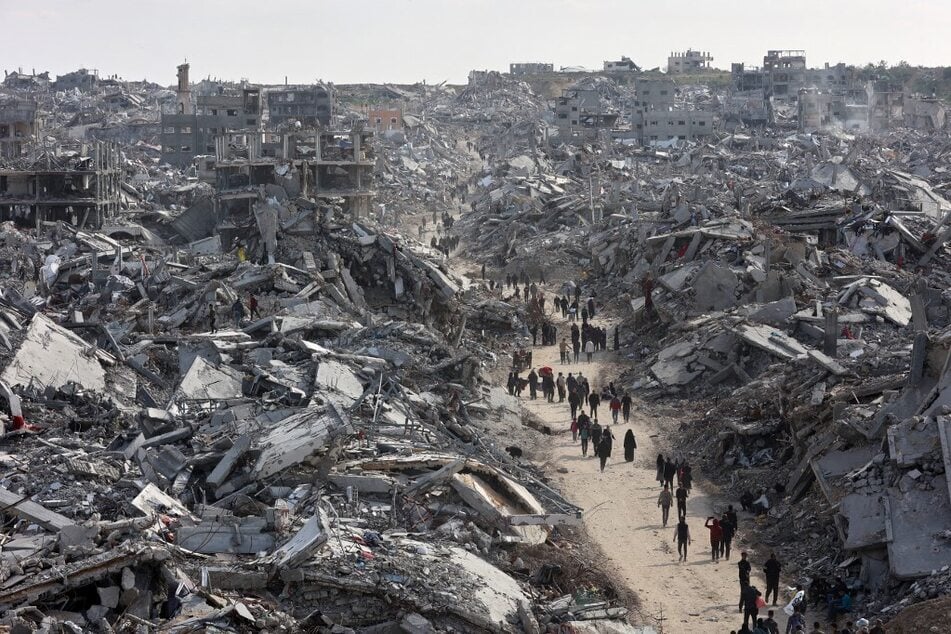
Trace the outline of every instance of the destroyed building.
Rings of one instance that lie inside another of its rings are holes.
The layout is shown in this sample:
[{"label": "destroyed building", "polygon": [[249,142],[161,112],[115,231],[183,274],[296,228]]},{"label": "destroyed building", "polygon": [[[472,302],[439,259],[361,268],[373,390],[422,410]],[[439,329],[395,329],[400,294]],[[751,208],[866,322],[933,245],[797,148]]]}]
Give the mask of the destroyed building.
[{"label": "destroyed building", "polygon": [[622,56],[620,60],[605,60],[603,63],[603,70],[609,72],[640,72],[641,68],[628,57]]},{"label": "destroyed building", "polygon": [[271,88],[267,91],[267,98],[268,120],[270,125],[275,126],[291,121],[296,121],[309,128],[319,125],[330,125],[334,112],[334,95],[332,87],[322,84],[307,86],[286,86]]},{"label": "destroyed building", "polygon": [[368,106],[366,112],[366,126],[379,133],[390,131],[403,129],[403,112],[401,107],[391,105],[389,106]]},{"label": "destroyed building", "polygon": [[178,67],[178,83],[176,109],[175,113],[163,113],[161,118],[162,138],[162,160],[171,165],[178,167],[190,166],[196,156],[215,154],[215,137],[241,130],[256,131],[261,128],[261,90],[255,87],[244,87],[238,90],[226,91],[222,89],[214,94],[197,96],[197,108],[193,102],[189,80],[189,64],[183,64]]},{"label": "destroyed building", "polygon": [[53,85],[54,90],[59,91],[66,91],[77,90],[85,92],[94,90],[97,86],[99,80],[98,73],[94,70],[91,71],[85,68],[80,68],[75,71],[62,75],[58,75]]},{"label": "destroyed building", "polygon": [[88,146],[82,145],[76,149],[57,153],[48,152],[31,159],[22,159],[12,162],[0,161],[0,221],[14,221],[20,225],[38,227],[46,221],[65,221],[82,228],[99,228],[106,219],[114,216],[120,205],[122,173],[118,148],[113,144],[97,142]]},{"label": "destroyed building", "polygon": [[688,49],[687,51],[671,52],[667,61],[667,74],[682,74],[701,73],[712,67],[710,66],[713,59],[709,52]]},{"label": "destroyed building", "polygon": [[344,210],[358,217],[368,215],[374,193],[372,188],[375,160],[371,143],[373,131],[357,128],[349,131],[320,130],[257,134],[218,134],[214,171],[219,200],[224,208],[232,211],[238,206],[250,212],[248,205],[259,199],[261,189],[269,197],[277,195],[280,201],[301,195],[321,199],[339,199]]},{"label": "destroyed building", "polygon": [[555,123],[563,137],[578,136],[585,138],[597,137],[600,131],[612,129],[620,116],[617,111],[602,104],[601,97],[597,90],[588,88],[568,88],[563,91],[561,96],[557,98],[554,109]]},{"label": "destroyed building", "polygon": [[38,114],[37,105],[33,100],[14,98],[0,102],[0,159],[10,159],[19,157],[23,155],[28,144],[35,140],[41,128],[41,122]]},{"label": "destroyed building", "polygon": [[794,102],[798,96],[799,90],[805,86],[807,80],[806,57],[804,50],[769,50],[763,60],[764,87],[767,97],[782,102]]},{"label": "destroyed building", "polygon": [[552,63],[530,62],[521,62],[519,63],[511,63],[509,69],[509,73],[513,76],[529,75],[534,74],[554,72],[554,67]]}]

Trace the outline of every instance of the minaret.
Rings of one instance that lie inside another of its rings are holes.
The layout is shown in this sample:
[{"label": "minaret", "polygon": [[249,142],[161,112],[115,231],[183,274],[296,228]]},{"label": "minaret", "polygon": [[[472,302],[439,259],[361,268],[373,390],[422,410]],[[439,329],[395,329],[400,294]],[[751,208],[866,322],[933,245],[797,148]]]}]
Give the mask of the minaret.
[{"label": "minaret", "polygon": [[177,75],[178,81],[176,110],[178,114],[194,114],[191,98],[191,94],[189,82],[189,65],[187,62],[177,66]]}]

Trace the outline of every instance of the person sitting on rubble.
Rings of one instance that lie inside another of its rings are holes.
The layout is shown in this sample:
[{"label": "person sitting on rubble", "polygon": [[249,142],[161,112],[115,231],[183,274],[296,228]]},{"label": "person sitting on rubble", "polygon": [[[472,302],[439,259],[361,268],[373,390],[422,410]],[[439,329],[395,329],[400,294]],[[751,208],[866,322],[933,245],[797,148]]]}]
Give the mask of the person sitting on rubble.
[{"label": "person sitting on rubble", "polygon": [[751,491],[747,490],[740,496],[739,500],[741,507],[743,511],[752,512],[752,505],[755,497]]},{"label": "person sitting on rubble", "polygon": [[840,591],[833,600],[829,602],[829,606],[828,619],[831,623],[835,623],[838,615],[850,613],[852,609],[852,599],[849,590]]},{"label": "person sitting on rubble", "polygon": [[763,515],[767,513],[770,507],[770,503],[765,490],[761,490],[761,495],[752,504],[751,508],[754,513],[758,515]]}]

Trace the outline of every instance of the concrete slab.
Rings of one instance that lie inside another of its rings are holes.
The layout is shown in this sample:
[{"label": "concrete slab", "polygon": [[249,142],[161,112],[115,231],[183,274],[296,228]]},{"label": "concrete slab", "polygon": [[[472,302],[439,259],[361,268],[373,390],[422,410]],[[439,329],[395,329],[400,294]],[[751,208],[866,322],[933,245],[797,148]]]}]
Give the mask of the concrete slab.
[{"label": "concrete slab", "polygon": [[511,628],[504,624],[517,622],[519,603],[528,600],[515,579],[500,570],[490,563],[460,547],[451,547],[449,561],[458,569],[459,575],[454,579],[468,591],[459,594],[467,598],[451,604],[446,608],[462,618],[491,632],[506,631]]},{"label": "concrete slab", "polygon": [[242,384],[242,376],[239,371],[223,364],[217,367],[201,357],[195,357],[188,371],[183,377],[176,391],[177,398],[187,400],[225,400],[243,397]]},{"label": "concrete slab", "polygon": [[927,491],[916,489],[903,492],[896,488],[889,489],[886,498],[886,528],[889,540],[888,546],[889,564],[892,574],[899,579],[909,579],[924,576],[951,564],[951,543],[942,536],[951,522],[951,504],[948,500],[948,490],[944,475],[938,475],[932,482],[934,489]]},{"label": "concrete slab", "polygon": [[711,263],[706,263],[693,279],[692,286],[695,294],[694,303],[694,309],[699,312],[705,312],[728,309],[736,305],[736,289],[739,283],[736,274],[727,267]]},{"label": "concrete slab", "polygon": [[887,540],[885,524],[885,508],[881,495],[868,495],[853,493],[840,500],[839,513],[848,521],[847,536],[844,545],[847,550],[859,550],[885,544]]},{"label": "concrete slab", "polygon": [[700,269],[700,264],[694,264],[686,265],[659,277],[657,281],[660,285],[673,292],[680,292],[685,286],[688,278]]},{"label": "concrete slab", "polygon": [[685,385],[691,382],[704,372],[702,368],[691,370],[690,366],[697,360],[696,345],[691,342],[687,341],[677,343],[661,351],[658,355],[658,360],[651,366],[650,371],[658,381],[667,386]]},{"label": "concrete slab", "polygon": [[911,418],[900,423],[889,426],[886,433],[889,447],[889,455],[899,466],[908,467],[919,464],[921,460],[940,452],[940,439],[938,429],[934,419],[926,418],[921,421]]},{"label": "concrete slab", "polygon": [[317,409],[308,408],[295,413],[278,422],[272,429],[259,440],[261,452],[253,471],[253,477],[260,479],[275,474],[291,466],[301,463],[323,447],[332,435],[344,431],[348,428],[335,416]]},{"label": "concrete slab", "polygon": [[303,563],[328,539],[328,535],[323,529],[319,516],[315,515],[308,519],[297,533],[289,540],[273,553],[280,568],[295,567]]},{"label": "concrete slab", "polygon": [[322,394],[322,396],[332,395],[334,399],[346,408],[354,404],[364,391],[364,386],[352,371],[346,366],[339,362],[323,358],[319,363],[315,378],[315,390]]},{"label": "concrete slab", "polygon": [[748,317],[751,321],[778,326],[784,325],[796,312],[796,306],[795,299],[791,297],[787,297],[780,300],[759,306],[754,306],[750,307]]},{"label": "concrete slab", "polygon": [[92,390],[105,391],[105,372],[93,351],[97,348],[89,344],[73,333],[60,327],[38,312],[32,317],[24,339],[17,352],[4,371],[0,379],[11,386],[24,385],[37,382],[45,386],[60,387],[72,381]]}]

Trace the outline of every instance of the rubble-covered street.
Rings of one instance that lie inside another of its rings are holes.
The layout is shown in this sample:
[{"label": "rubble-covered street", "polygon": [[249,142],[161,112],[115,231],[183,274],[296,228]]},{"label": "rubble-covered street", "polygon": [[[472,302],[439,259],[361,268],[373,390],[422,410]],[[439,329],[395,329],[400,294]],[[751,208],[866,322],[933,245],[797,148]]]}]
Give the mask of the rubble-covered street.
[{"label": "rubble-covered street", "polygon": [[[261,83],[216,79],[219,69],[168,60],[165,75],[136,82],[85,67],[63,74],[7,69],[0,93],[0,632],[300,632],[381,634],[449,632],[647,634],[807,631],[815,621],[837,634],[938,631],[951,591],[951,144],[945,110],[951,79],[946,69],[888,65],[807,67],[805,51],[769,50],[756,68],[738,62],[719,72],[710,52],[689,49],[650,71],[626,55],[596,70],[517,61],[506,71],[472,70],[466,83]],[[685,495],[690,544],[659,509],[664,481]],[[773,609],[777,628],[751,629]],[[721,557],[720,530],[736,537]]]}]

